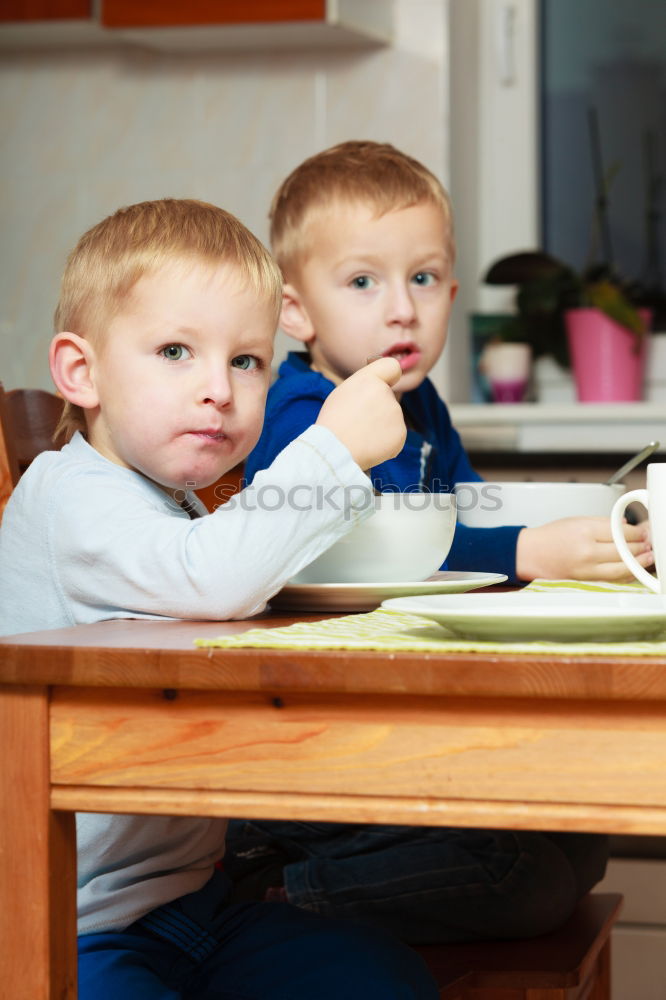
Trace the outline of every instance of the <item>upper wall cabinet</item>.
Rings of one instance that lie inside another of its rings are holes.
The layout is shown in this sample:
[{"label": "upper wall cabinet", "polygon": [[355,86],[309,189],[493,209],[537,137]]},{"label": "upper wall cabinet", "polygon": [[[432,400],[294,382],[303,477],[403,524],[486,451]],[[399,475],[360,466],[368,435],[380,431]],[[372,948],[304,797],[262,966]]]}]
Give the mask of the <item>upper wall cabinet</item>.
[{"label": "upper wall cabinet", "polygon": [[0,7],[0,22],[29,22],[87,18],[91,17],[91,0],[2,0]]},{"label": "upper wall cabinet", "polygon": [[92,0],[1,0],[0,9],[0,49],[31,46],[135,44],[165,50],[197,50],[335,47],[366,47],[388,44],[392,37],[392,0],[233,0],[114,0],[100,0],[92,5],[95,13],[91,13]]}]

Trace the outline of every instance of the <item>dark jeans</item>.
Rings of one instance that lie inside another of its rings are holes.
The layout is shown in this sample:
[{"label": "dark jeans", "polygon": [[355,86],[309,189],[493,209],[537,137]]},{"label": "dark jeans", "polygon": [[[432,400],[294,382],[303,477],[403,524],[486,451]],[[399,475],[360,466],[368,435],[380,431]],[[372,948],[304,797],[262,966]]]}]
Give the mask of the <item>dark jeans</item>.
[{"label": "dark jeans", "polygon": [[227,903],[228,880],[218,872],[202,890],[157,909],[122,932],[90,934],[79,936],[79,1000],[343,1000],[437,1000],[438,991],[423,961],[410,949],[378,930],[318,916],[284,903]]},{"label": "dark jeans", "polygon": [[347,918],[385,929],[408,943],[453,942],[531,937],[550,931],[567,920],[579,899],[603,877],[608,853],[608,838],[600,835],[524,832],[448,828],[283,822],[232,821],[229,828],[224,870],[240,885],[254,867],[279,863],[288,901],[304,909],[331,916]]}]

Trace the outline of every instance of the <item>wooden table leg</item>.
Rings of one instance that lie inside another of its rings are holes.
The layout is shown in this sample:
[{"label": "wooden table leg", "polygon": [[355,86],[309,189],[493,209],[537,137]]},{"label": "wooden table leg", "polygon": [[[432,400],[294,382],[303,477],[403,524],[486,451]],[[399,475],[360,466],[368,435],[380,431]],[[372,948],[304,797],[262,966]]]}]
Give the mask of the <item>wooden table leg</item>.
[{"label": "wooden table leg", "polygon": [[42,687],[0,687],[0,758],[2,769],[0,785],[0,978],[3,994],[13,1000],[76,1000],[76,851],[74,814],[50,811],[48,688]]}]

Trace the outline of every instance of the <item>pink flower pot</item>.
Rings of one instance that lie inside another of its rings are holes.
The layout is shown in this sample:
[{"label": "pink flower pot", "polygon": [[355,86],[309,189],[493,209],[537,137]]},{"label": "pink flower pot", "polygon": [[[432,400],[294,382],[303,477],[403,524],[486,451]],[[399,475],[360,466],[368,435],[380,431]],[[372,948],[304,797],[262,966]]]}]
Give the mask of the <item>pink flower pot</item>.
[{"label": "pink flower pot", "polygon": [[[596,308],[579,308],[570,310],[565,315],[568,343],[578,400],[582,402],[604,402],[637,401],[642,399],[646,349],[646,337],[641,339],[638,351],[636,349],[637,339],[631,331],[620,325]],[[650,310],[638,310],[649,328],[652,317]]]}]

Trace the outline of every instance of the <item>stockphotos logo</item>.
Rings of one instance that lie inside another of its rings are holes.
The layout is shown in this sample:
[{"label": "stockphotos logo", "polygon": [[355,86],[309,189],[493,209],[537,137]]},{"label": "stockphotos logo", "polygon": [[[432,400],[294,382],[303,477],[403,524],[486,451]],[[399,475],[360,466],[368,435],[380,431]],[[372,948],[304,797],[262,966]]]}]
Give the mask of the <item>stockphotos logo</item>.
[{"label": "stockphotos logo", "polygon": [[421,510],[434,508],[448,511],[451,501],[449,494],[442,495],[419,492],[400,493],[393,491],[377,495],[372,487],[350,486],[326,488],[320,485],[296,484],[286,489],[276,485],[264,484],[256,489],[252,486],[232,496],[225,507],[231,509],[239,507],[247,511],[259,510],[272,512],[287,509],[301,512],[331,510],[341,512],[346,520],[371,507],[384,509],[392,504],[395,509]]},{"label": "stockphotos logo", "polygon": [[[274,512],[287,509],[299,512],[330,510],[342,512],[345,518],[351,518],[371,507],[386,509],[387,505],[399,509],[415,510],[436,509],[448,511],[451,505],[451,493],[445,485],[434,482],[434,486],[444,485],[442,489],[424,491],[417,488],[400,491],[392,489],[378,494],[372,486],[340,486],[325,488],[320,485],[304,484],[294,484],[287,488],[274,484],[264,484],[258,487],[250,486],[236,493],[229,485],[220,484],[214,492],[219,502],[214,509]],[[187,490],[177,490],[167,503],[181,509],[187,505],[187,492],[197,488],[196,482],[186,482]]]},{"label": "stockphotos logo", "polygon": [[502,506],[501,491],[501,486],[494,484],[488,484],[481,482],[477,484],[466,484],[456,487],[456,505],[459,513],[467,513],[477,509],[484,512],[495,512],[501,510]]}]

